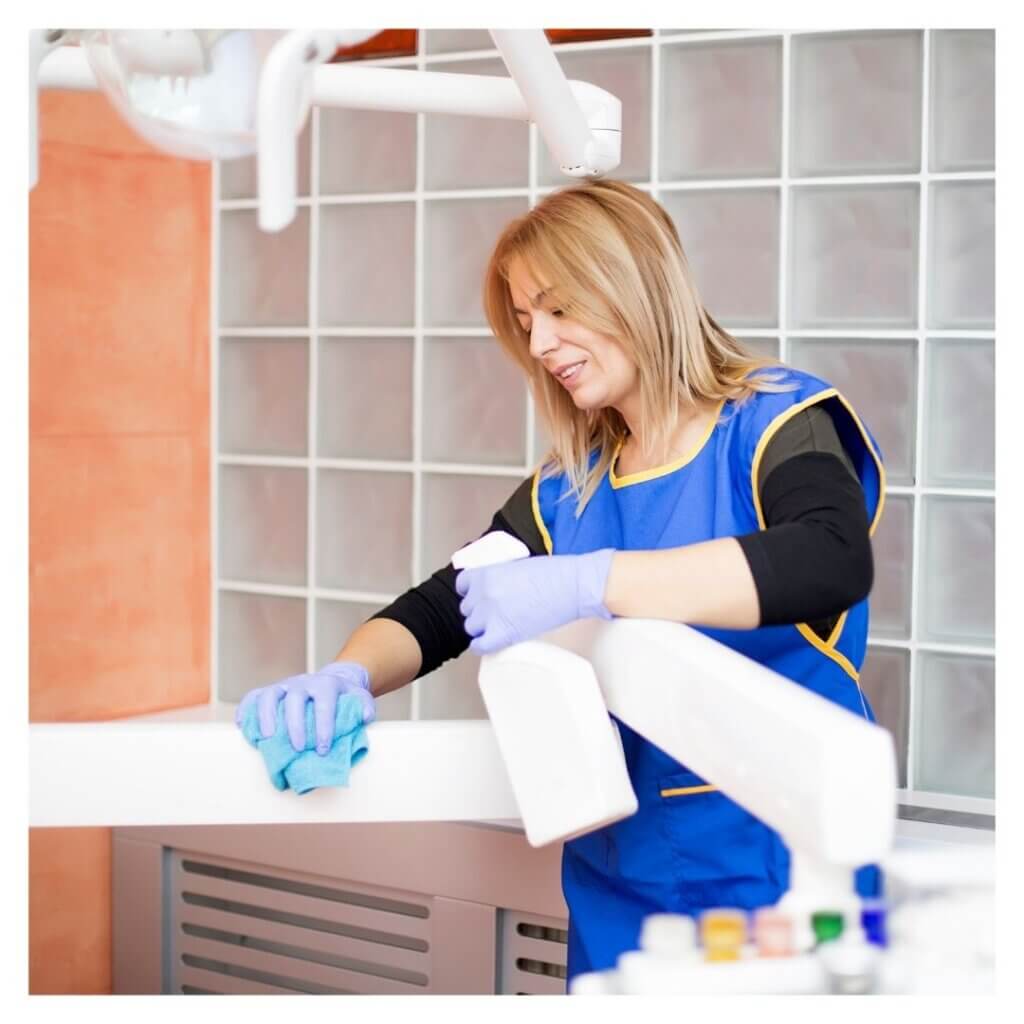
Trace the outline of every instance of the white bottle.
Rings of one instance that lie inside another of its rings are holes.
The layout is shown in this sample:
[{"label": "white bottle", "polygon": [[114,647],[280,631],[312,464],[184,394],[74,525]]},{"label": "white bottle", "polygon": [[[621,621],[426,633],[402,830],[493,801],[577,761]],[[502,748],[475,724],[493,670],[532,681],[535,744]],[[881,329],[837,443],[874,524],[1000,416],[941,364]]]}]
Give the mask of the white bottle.
[{"label": "white bottle", "polygon": [[881,955],[878,947],[868,942],[857,914],[846,913],[844,917],[844,928],[838,939],[824,943],[818,949],[818,957],[825,972],[827,989],[830,994],[872,994],[878,990]]},{"label": "white bottle", "polygon": [[[518,805],[528,842],[534,847],[565,840],[633,814],[639,805],[629,779],[619,733],[608,713],[594,670],[583,656],[540,639],[514,645],[482,658],[479,676],[480,689]],[[492,532],[457,552],[451,560],[455,569],[473,568],[528,556],[526,545],[505,532]]]}]

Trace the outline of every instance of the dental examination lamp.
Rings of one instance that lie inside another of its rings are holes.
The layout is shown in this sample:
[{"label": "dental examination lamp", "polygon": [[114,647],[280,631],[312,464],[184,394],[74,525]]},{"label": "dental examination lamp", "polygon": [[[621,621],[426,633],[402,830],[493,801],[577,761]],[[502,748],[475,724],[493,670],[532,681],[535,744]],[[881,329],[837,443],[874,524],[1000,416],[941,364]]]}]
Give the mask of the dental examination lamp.
[{"label": "dental examination lamp", "polygon": [[[694,781],[677,785],[711,784],[780,833],[791,853],[791,885],[784,901],[799,908],[848,903],[853,898],[852,869],[885,859],[892,846],[896,813],[895,750],[890,733],[693,629],[678,623],[626,618],[607,623],[586,620],[482,659],[480,679],[484,699],[516,793],[528,837],[535,846],[576,835],[631,814],[637,806],[609,718],[585,720],[581,709],[605,709],[695,773]],[[529,716],[540,699],[555,720],[543,759],[537,758],[537,726]],[[563,776],[575,799],[565,799],[555,782]],[[529,688],[533,701],[520,697]]]},{"label": "dental examination lamp", "polygon": [[[710,783],[780,833],[791,853],[791,880],[784,904],[799,912],[823,905],[848,906],[855,900],[851,874],[857,866],[884,860],[892,846],[896,813],[896,757],[890,732],[686,625],[666,621],[620,618],[610,622],[585,619],[481,659],[480,689],[517,798],[528,841],[535,846],[572,837],[631,815],[638,807],[616,732],[607,711],[691,770],[697,790]],[[525,544],[494,531],[452,555],[455,568],[475,567],[525,556]],[[535,707],[545,706],[544,722],[538,722]]]},{"label": "dental examination lamp", "polygon": [[296,140],[313,105],[533,120],[564,174],[573,177],[601,176],[619,165],[621,149],[621,103],[615,96],[589,83],[567,80],[542,30],[489,30],[511,78],[417,70],[328,64],[339,47],[358,45],[380,30],[50,30],[30,31],[30,189],[38,181],[38,88],[102,89],[119,113],[140,136],[166,152],[196,160],[233,159],[256,154],[258,167],[259,225],[265,232],[284,229],[295,216],[297,181]]},{"label": "dental examination lamp", "polygon": [[[482,658],[480,687],[529,840],[534,846],[569,837],[629,816],[637,807],[616,729],[605,710],[690,769],[662,780],[664,797],[701,800],[704,790],[716,788],[781,834],[790,854],[789,887],[769,913],[764,940],[758,918],[727,908],[711,908],[699,923],[683,914],[652,913],[643,920],[638,947],[620,954],[614,967],[576,975],[570,994],[708,995],[715,994],[928,994],[992,994],[995,956],[992,847],[936,843],[927,848],[896,847],[897,774],[893,737],[885,730],[689,627],[676,622],[623,618],[610,621],[585,620]],[[877,863],[885,873],[885,899],[862,900],[853,885],[856,867]],[[714,928],[721,943],[724,926],[734,945],[730,957],[715,951]],[[838,926],[843,934],[830,942],[819,929]],[[788,936],[779,949],[779,924]]]}]

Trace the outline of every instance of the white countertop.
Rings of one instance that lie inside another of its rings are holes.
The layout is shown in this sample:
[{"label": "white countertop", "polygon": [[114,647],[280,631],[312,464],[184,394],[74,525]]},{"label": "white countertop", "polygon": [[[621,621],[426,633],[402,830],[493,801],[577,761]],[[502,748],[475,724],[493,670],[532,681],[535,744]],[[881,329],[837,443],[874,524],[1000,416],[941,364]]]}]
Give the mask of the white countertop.
[{"label": "white countertop", "polygon": [[272,787],[260,753],[245,741],[234,723],[235,704],[216,703],[110,721],[79,723],[43,723],[29,725],[30,826],[253,824],[262,823],[409,821],[477,821],[518,828],[519,811],[488,720],[375,722],[368,727],[369,752],[353,767],[350,787],[326,787],[301,795]]},{"label": "white countertop", "polygon": [[[30,827],[111,826],[403,821],[464,821],[522,832],[518,808],[488,720],[375,722],[368,727],[369,753],[353,768],[350,788],[328,787],[299,796],[292,791],[278,792],[270,782],[260,755],[242,737],[234,723],[235,704],[217,702],[102,722],[32,724],[29,728]],[[896,821],[896,848],[943,843],[992,844],[992,831],[900,820]]]}]

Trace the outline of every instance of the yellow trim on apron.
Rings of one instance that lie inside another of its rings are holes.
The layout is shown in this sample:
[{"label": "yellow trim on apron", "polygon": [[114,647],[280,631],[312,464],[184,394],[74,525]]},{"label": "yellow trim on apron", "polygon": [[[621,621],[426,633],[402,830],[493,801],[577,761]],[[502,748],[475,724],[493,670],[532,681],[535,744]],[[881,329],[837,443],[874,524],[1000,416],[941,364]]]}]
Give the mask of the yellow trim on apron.
[{"label": "yellow trim on apron", "polygon": [[842,633],[848,614],[848,609],[841,614],[834,627],[832,632],[826,642],[827,646],[831,647],[835,647]]},{"label": "yellow trim on apron", "polygon": [[668,797],[688,795],[692,795],[714,791],[719,787],[712,785],[706,784],[697,786],[666,789],[660,791],[661,797]]},{"label": "yellow trim on apron", "polygon": [[615,465],[620,451],[625,439],[620,439],[617,444],[610,463],[608,472],[610,485],[615,489],[643,482],[669,474],[683,467],[697,457],[707,443],[717,425],[725,402],[724,397],[719,403],[704,434],[691,451],[680,459],[670,463],[622,477],[615,476]]},{"label": "yellow trim on apron", "polygon": [[541,471],[543,467],[541,466],[535,471],[531,493],[531,504],[534,518],[548,554],[552,554],[553,548],[552,539],[541,514],[539,504],[539,487]]},{"label": "yellow trim on apron", "polygon": [[800,633],[811,645],[834,661],[859,685],[859,674],[851,662],[841,653],[821,639],[806,623],[796,624],[796,628]]},{"label": "yellow trim on apron", "polygon": [[[879,492],[876,510],[869,528],[869,535],[873,535],[882,513],[885,500],[885,470],[860,419],[844,397],[834,388],[828,388],[785,410],[769,423],[759,439],[752,462],[751,479],[752,494],[759,527],[764,530],[766,526],[757,485],[758,471],[763,454],[772,438],[790,419],[810,406],[834,397],[842,404],[863,436],[866,448],[875,462],[879,475]],[[848,612],[843,612],[827,641],[823,641],[806,623],[796,624],[796,628],[808,643],[834,661],[859,685],[859,674],[850,661],[836,648],[847,619]]]}]

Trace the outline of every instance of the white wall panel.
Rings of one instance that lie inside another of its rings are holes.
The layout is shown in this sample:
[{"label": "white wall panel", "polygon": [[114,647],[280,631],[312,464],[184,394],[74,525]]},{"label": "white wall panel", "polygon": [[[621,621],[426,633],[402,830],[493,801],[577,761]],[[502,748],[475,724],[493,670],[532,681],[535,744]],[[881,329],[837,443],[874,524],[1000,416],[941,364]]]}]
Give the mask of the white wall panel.
[{"label": "white wall panel", "polygon": [[302,456],[307,455],[309,344],[306,338],[233,338],[222,339],[220,356],[220,426],[219,451],[223,454],[233,454]]},{"label": "white wall panel", "polygon": [[309,209],[300,206],[292,223],[276,234],[259,230],[255,209],[226,209],[220,212],[217,295],[219,310],[218,323],[223,327],[275,327],[307,324],[309,314],[307,286],[309,268]]},{"label": "white wall panel", "polygon": [[931,170],[936,172],[989,171],[995,168],[995,30],[944,30],[932,32],[933,52],[930,103],[932,126],[930,136]]},{"label": "white wall panel", "polygon": [[218,556],[223,579],[300,586],[306,583],[306,542],[307,490],[305,469],[242,465],[222,465],[220,469],[218,536]]},{"label": "white wall panel", "polygon": [[778,176],[781,168],[782,85],[782,43],[780,38],[681,44],[661,47],[659,165],[659,176],[664,180],[704,180],[718,178],[749,178]]},{"label": "white wall panel", "polygon": [[428,337],[425,348],[423,431],[423,455],[426,461],[523,466],[527,394],[521,370],[490,335],[478,338],[454,338]]},{"label": "white wall panel", "polygon": [[922,657],[923,670],[918,698],[917,736],[915,776],[917,789],[981,797],[995,797],[995,769],[994,746],[995,712],[994,659],[927,652]]},{"label": "white wall panel", "polygon": [[853,186],[817,186],[792,189],[788,281],[790,325],[796,328],[910,328],[917,322],[918,187],[908,184]]},{"label": "white wall panel", "polygon": [[412,478],[410,474],[322,469],[319,474],[318,493],[317,581],[320,586],[348,590],[399,593],[412,583],[409,571],[412,531]]},{"label": "white wall panel", "polygon": [[791,174],[802,176],[914,173],[921,168],[922,33],[918,31],[870,31],[802,35],[793,40],[793,101],[791,127]]},{"label": "white wall panel", "polygon": [[318,453],[321,457],[396,460],[409,460],[413,454],[412,410],[414,346],[411,338],[375,337],[371,338],[321,337],[319,344],[318,384]]},{"label": "white wall panel", "polygon": [[704,305],[721,324],[762,327],[778,325],[780,196],[778,189],[706,189],[662,193],[661,202],[673,219]]}]

